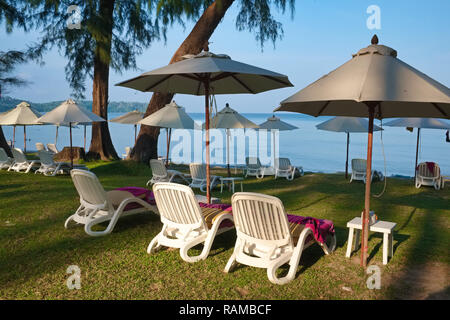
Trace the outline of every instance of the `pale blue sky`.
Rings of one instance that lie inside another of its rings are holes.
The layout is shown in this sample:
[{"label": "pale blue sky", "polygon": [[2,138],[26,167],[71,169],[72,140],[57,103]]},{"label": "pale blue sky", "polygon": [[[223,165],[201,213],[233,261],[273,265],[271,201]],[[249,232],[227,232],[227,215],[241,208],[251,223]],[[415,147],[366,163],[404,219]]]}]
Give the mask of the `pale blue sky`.
[{"label": "pale blue sky", "polygon": [[[391,0],[387,1],[375,0],[304,0],[297,1],[294,19],[290,18],[289,11],[282,15],[274,11],[279,20],[283,23],[284,35],[283,39],[278,41],[274,49],[271,43],[266,43],[263,52],[252,33],[235,31],[237,4],[233,5],[211,39],[210,51],[217,53],[226,53],[236,60],[272,70],[287,75],[295,87],[276,90],[254,95],[220,95],[216,97],[220,110],[227,101],[234,108],[241,112],[270,112],[284,99],[350,59],[352,54],[370,44],[370,39],[375,32],[378,36],[381,43],[397,50],[399,58],[445,85],[450,86],[450,20],[448,16],[450,9],[450,0]],[[17,68],[17,74],[32,82],[28,87],[10,90],[7,95],[35,102],[45,102],[70,98],[71,91],[65,79],[64,68],[67,61],[55,50],[45,56],[45,65],[41,67],[34,64],[27,64]],[[148,102],[152,94],[114,86],[114,84],[167,64],[172,55],[190,31],[194,24],[188,23],[185,30],[179,27],[169,30],[167,43],[156,42],[137,59],[140,71],[127,71],[121,74],[110,73],[110,101],[131,101]],[[35,32],[28,33],[18,32],[6,34],[2,25],[0,33],[0,50],[21,49],[27,43],[38,40],[39,34]],[[204,98],[186,95],[177,95],[175,99],[177,103],[186,107],[189,112],[203,112]],[[381,10],[381,30],[369,30],[366,25],[369,15],[366,11],[369,5],[378,5]],[[92,83],[88,82],[86,96],[87,100],[92,100]]]}]

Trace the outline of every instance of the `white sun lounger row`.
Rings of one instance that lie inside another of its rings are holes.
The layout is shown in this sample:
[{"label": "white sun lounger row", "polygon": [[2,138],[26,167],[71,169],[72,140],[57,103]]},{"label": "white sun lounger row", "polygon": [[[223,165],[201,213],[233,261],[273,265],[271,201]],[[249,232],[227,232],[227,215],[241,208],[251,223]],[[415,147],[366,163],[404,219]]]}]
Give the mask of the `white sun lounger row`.
[{"label": "white sun lounger row", "polygon": [[[297,171],[302,177],[303,173],[303,167],[297,167],[292,165],[289,158],[276,158],[274,168],[275,172],[275,180],[279,177],[284,177],[288,180],[293,180]],[[262,165],[258,157],[247,157],[246,160],[245,177],[250,176],[254,176],[258,179],[262,179],[269,167]]]}]

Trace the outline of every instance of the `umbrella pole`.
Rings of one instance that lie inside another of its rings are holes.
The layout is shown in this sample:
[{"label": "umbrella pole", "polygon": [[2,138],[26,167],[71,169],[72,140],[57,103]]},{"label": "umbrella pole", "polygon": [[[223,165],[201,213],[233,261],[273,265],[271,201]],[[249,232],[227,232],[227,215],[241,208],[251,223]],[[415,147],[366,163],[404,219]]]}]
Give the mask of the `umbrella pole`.
[{"label": "umbrella pole", "polygon": [[418,162],[418,153],[419,149],[420,135],[420,128],[416,128],[418,129],[417,132],[417,137],[416,154],[415,167],[414,172],[415,170],[414,180],[414,184],[416,181],[417,170]]},{"label": "umbrella pole", "polygon": [[209,204],[211,203],[210,184],[210,139],[209,130],[210,126],[209,111],[209,79],[210,78],[206,77],[203,84],[204,84],[205,98],[205,121],[206,137],[205,135],[206,143],[206,189],[207,203]]},{"label": "umbrella pole", "polygon": [[86,127],[88,126],[84,125],[84,150],[86,150]]},{"label": "umbrella pole", "polygon": [[169,160],[168,161],[169,153],[171,138],[171,129],[167,128],[166,129],[166,137],[167,135],[166,140],[167,144],[166,157],[166,166],[168,166]]},{"label": "umbrella pole", "polygon": [[347,144],[346,161],[345,178],[346,180],[348,177],[348,166],[349,150],[349,132],[347,132]]},{"label": "umbrella pole", "polygon": [[71,169],[73,169],[73,158],[72,141],[72,131],[71,122],[69,122],[70,139],[70,151],[71,165]]},{"label": "umbrella pole", "polygon": [[134,124],[134,139],[136,145],[137,137],[137,124]]},{"label": "umbrella pole", "polygon": [[58,132],[59,126],[56,126],[56,132],[55,141],[55,145],[56,147],[58,136]]},{"label": "umbrella pole", "polygon": [[15,133],[16,127],[14,124],[13,129],[13,137],[12,146],[14,149],[15,145]]},{"label": "umbrella pole", "polygon": [[227,135],[227,165],[228,177],[232,176],[231,175],[230,167],[229,150],[230,134],[230,129],[228,128],[226,129]]},{"label": "umbrella pole", "polygon": [[368,140],[367,158],[366,173],[365,196],[365,207],[363,212],[362,223],[361,255],[361,260],[360,265],[365,268],[367,266],[368,246],[369,221],[370,203],[371,182],[372,160],[373,136],[373,131],[374,117],[375,105],[373,104],[368,105],[369,109],[369,117]]},{"label": "umbrella pole", "polygon": [[272,131],[273,143],[273,165],[275,172],[277,168],[275,168],[276,164],[275,165],[276,155],[276,147],[275,142],[276,144],[275,140],[276,142],[275,132],[274,130],[270,130]]},{"label": "umbrella pole", "polygon": [[26,151],[26,127],[24,124],[24,154]]}]

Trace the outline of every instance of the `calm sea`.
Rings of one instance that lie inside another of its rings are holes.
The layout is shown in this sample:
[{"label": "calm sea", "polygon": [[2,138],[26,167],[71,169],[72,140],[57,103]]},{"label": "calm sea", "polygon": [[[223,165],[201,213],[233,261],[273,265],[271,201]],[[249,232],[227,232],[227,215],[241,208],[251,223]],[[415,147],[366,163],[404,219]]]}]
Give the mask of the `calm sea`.
[{"label": "calm sea", "polygon": [[[316,129],[316,125],[332,117],[320,117],[316,118],[300,114],[278,113],[278,118],[300,128],[292,131],[282,131],[279,135],[279,153],[281,157],[288,157],[294,165],[302,166],[307,171],[331,173],[345,171],[346,143],[346,134],[323,131]],[[386,159],[386,171],[388,176],[395,175],[410,176],[414,175],[414,169],[416,146],[416,129],[412,133],[403,128],[384,127],[382,141],[380,132],[374,133],[373,165],[375,170],[385,171],[383,151]],[[445,130],[423,129],[421,133],[421,143],[419,151],[419,161],[433,161],[439,164],[444,175],[450,175],[450,143],[445,142]],[[119,156],[125,152],[125,146],[133,146],[134,136],[134,127],[129,125],[109,123],[112,140]],[[54,143],[56,130],[54,126],[47,125],[43,126],[27,126],[27,150],[35,150],[36,142]],[[367,134],[363,133],[350,134],[350,148],[349,159],[356,158],[366,158]],[[61,127],[58,134],[57,148],[61,149],[69,144],[69,128]],[[84,127],[80,126],[73,130],[73,143],[77,146],[84,146]],[[264,122],[271,114],[243,113],[245,117],[257,124]],[[158,153],[165,156],[166,148],[165,143],[166,139],[165,130],[161,130]],[[16,127],[16,146],[23,149],[23,127]],[[204,114],[191,113],[191,117],[200,125],[204,120]],[[12,139],[13,128],[5,125],[3,129],[7,139]],[[87,148],[89,148],[90,136],[90,128],[87,126]],[[109,119],[119,116],[119,113],[110,113]],[[380,121],[376,120],[375,124],[380,125]]]}]

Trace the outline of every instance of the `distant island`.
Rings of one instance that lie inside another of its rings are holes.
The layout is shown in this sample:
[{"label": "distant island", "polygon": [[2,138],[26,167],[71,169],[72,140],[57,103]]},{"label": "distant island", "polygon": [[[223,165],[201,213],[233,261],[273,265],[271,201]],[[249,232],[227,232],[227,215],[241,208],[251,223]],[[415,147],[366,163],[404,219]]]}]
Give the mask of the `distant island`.
[{"label": "distant island", "polygon": [[[44,113],[49,111],[53,109],[63,102],[63,100],[59,101],[55,101],[43,103],[36,103],[29,101],[25,99],[19,99],[7,96],[2,96],[0,100],[0,113],[10,110],[18,104],[23,101],[28,102],[33,108],[39,112]],[[108,112],[113,112],[122,113],[131,111],[136,110],[143,112],[146,110],[148,103],[136,102],[126,102],[122,101],[118,102],[113,101],[109,103]],[[92,110],[92,101],[82,100],[77,102],[78,105],[88,110]]]}]

